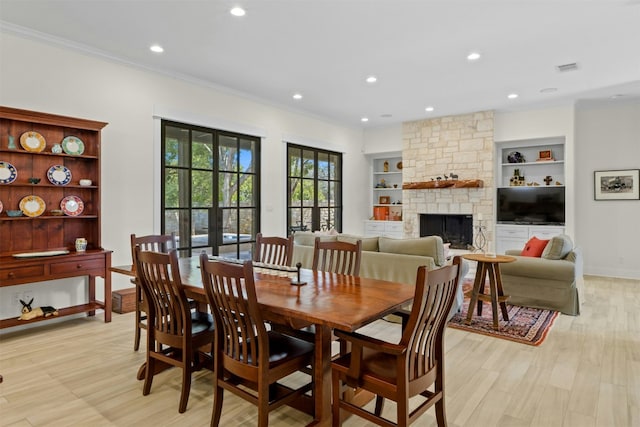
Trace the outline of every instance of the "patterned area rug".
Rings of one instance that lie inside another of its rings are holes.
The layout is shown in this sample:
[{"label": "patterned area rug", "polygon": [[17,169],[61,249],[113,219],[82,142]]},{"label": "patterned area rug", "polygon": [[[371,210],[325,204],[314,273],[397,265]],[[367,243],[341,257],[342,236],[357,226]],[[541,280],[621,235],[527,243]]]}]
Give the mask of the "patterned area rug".
[{"label": "patterned area rug", "polygon": [[[470,299],[465,296],[462,312],[455,315],[448,324],[450,327],[530,345],[537,346],[544,341],[559,312],[555,311],[534,308],[515,306],[507,304],[509,321],[504,321],[499,311],[499,331],[493,330],[493,323],[491,303],[483,302],[482,316],[478,317],[475,311],[470,326],[465,323]],[[470,288],[470,284],[464,283],[463,290]]]}]

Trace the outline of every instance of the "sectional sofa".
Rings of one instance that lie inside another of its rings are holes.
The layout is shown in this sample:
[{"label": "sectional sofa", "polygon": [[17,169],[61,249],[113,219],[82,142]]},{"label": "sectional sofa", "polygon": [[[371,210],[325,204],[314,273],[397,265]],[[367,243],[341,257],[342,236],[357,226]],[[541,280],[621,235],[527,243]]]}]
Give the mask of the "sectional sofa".
[{"label": "sectional sofa", "polygon": [[[295,232],[294,237],[294,247],[292,265],[300,262],[303,268],[311,268],[313,260],[314,242],[316,237],[320,236],[322,240],[334,240],[354,243],[358,240],[362,240],[362,253],[360,271],[360,276],[371,278],[415,285],[418,266],[425,266],[430,270],[444,266],[447,262],[445,255],[443,241],[439,236],[431,236],[413,239],[397,239],[385,237],[364,237],[350,234],[322,235],[310,232]],[[462,287],[460,283],[452,309],[452,313],[459,311],[463,301]],[[468,264],[463,259],[460,281],[468,271]]]}]

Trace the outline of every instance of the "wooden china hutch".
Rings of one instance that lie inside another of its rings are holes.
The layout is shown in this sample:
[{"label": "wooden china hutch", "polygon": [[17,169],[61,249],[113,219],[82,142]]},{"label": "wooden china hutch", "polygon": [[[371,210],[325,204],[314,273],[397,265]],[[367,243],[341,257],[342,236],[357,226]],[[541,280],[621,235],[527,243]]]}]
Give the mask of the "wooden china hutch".
[{"label": "wooden china hutch", "polygon": [[[85,303],[63,308],[57,307],[60,316],[86,313],[93,316],[98,309],[104,310],[104,322],[111,322],[111,252],[101,247],[100,153],[101,149],[101,131],[108,123],[24,110],[0,106],[0,287],[83,276],[88,278],[88,297]],[[45,320],[41,317],[30,321],[17,320],[17,316],[0,320],[0,329]],[[104,278],[104,302],[96,299],[96,277]],[[86,239],[86,250],[76,251],[76,241],[79,237]],[[33,306],[51,305],[40,299]]]}]

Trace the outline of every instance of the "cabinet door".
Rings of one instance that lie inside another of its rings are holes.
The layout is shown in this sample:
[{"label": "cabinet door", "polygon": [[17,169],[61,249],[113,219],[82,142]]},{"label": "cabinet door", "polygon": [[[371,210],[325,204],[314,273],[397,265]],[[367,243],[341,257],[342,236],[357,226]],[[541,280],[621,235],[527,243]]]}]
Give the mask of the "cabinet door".
[{"label": "cabinet door", "polygon": [[373,237],[382,236],[385,230],[385,226],[383,222],[367,221],[365,221],[365,237]]},{"label": "cabinet door", "polygon": [[522,250],[527,242],[527,239],[509,238],[498,238],[496,246],[496,254],[504,254],[508,250]]},{"label": "cabinet door", "polygon": [[535,236],[539,239],[544,240],[548,240],[564,232],[564,228],[560,227],[530,227],[529,232],[529,236],[530,238]]},{"label": "cabinet door", "polygon": [[496,227],[496,254],[504,254],[506,250],[510,250],[514,249],[518,250],[522,250],[529,238],[529,234],[528,227],[524,226],[510,226],[500,225]]}]

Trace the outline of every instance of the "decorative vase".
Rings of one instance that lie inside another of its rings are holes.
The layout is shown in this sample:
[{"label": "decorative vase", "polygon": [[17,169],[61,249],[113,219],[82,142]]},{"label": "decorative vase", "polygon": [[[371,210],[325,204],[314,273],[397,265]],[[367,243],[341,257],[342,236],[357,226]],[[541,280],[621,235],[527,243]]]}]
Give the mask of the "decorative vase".
[{"label": "decorative vase", "polygon": [[62,152],[62,148],[60,144],[54,144],[52,147],[52,153],[57,154],[63,153]]},{"label": "decorative vase", "polygon": [[86,251],[87,245],[87,240],[84,238],[77,238],[75,241],[75,247],[77,252],[82,252]]}]

